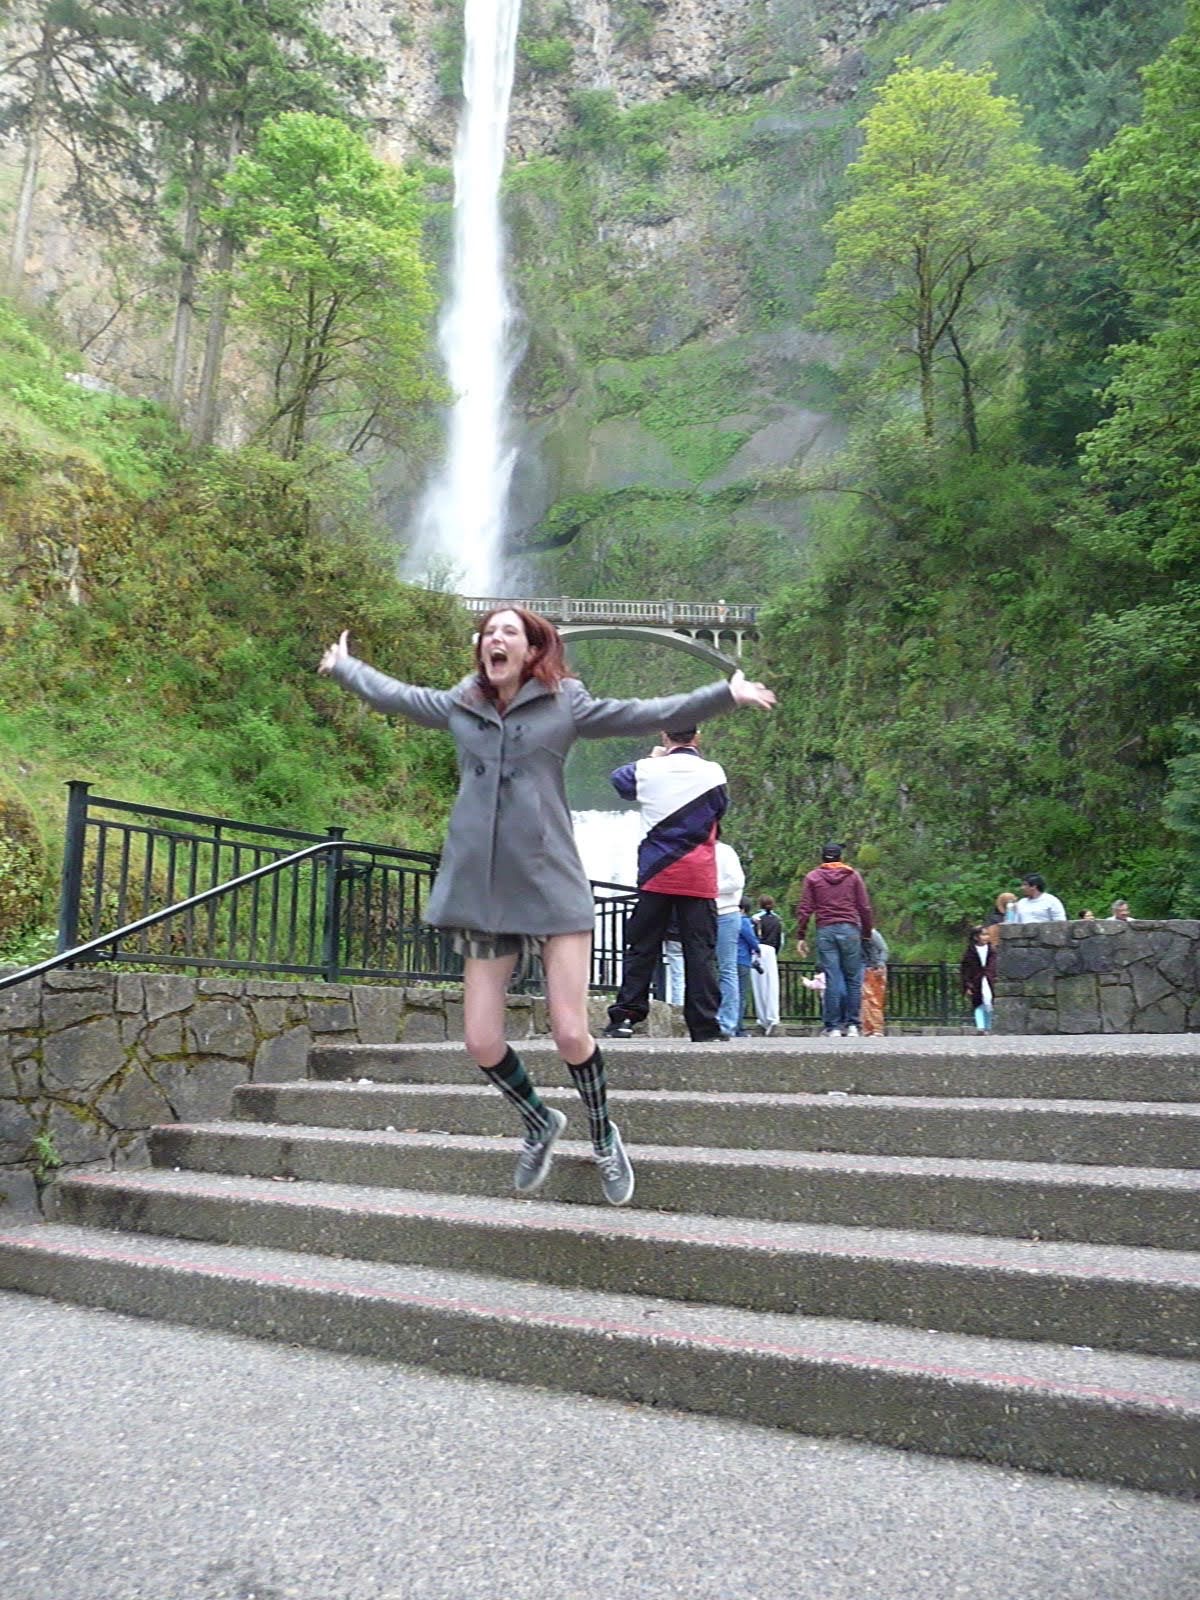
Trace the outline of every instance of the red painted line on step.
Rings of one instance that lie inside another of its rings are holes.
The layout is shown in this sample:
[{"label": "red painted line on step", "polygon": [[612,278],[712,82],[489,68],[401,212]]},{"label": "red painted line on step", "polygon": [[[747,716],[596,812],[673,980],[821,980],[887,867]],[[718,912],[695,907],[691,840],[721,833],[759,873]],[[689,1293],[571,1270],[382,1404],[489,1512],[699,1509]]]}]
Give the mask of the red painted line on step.
[{"label": "red painted line on step", "polygon": [[[777,1243],[735,1233],[704,1234],[639,1227],[628,1214],[615,1213],[600,1222],[585,1217],[559,1218],[546,1215],[534,1202],[527,1217],[497,1216],[490,1212],[400,1204],[382,1198],[377,1201],[342,1200],[326,1203],[281,1187],[269,1197],[255,1196],[256,1202],[291,1207],[298,1211],[349,1212],[359,1217],[385,1216],[398,1220],[420,1220],[494,1228],[508,1226],[575,1236],[610,1237],[614,1234],[637,1243],[751,1251],[765,1255],[781,1253]],[[783,1248],[829,1260],[843,1258],[993,1271],[1050,1278],[1064,1276],[1094,1281],[1128,1281],[1175,1290],[1200,1286],[1200,1279],[1181,1275],[1166,1280],[1151,1273],[1088,1266],[1045,1264],[913,1249],[874,1251],[856,1246],[829,1246],[818,1243],[804,1243]],[[169,1190],[146,1192],[201,1202],[227,1198],[222,1192],[173,1184]],[[100,1172],[72,1177],[70,1183],[116,1189],[131,1181],[127,1174]],[[1054,1241],[1052,1245],[1069,1247],[1074,1241]],[[1038,1241],[1030,1241],[1030,1248],[1037,1249]]]},{"label": "red painted line on step", "polygon": [[516,1324],[533,1321],[568,1330],[756,1355],[798,1359],[825,1366],[839,1365],[925,1377],[989,1384],[1034,1393],[1049,1387],[1061,1394],[1141,1406],[1153,1405],[1200,1418],[1200,1406],[1181,1397],[996,1372],[758,1341],[667,1327],[654,1327],[556,1312],[523,1313],[505,1306],[363,1286],[348,1282],[255,1270],[252,1279],[239,1269],[200,1261],[169,1261],[157,1256],[82,1246],[68,1246],[0,1233],[0,1244],[26,1253],[132,1265],[316,1293],[331,1292],[345,1296]]}]

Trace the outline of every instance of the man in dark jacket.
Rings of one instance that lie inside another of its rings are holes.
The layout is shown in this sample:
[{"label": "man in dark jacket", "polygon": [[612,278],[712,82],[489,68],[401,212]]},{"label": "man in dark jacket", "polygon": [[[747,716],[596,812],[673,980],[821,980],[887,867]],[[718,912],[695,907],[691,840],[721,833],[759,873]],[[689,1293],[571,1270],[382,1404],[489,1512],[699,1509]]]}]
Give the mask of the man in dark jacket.
[{"label": "man in dark jacket", "polygon": [[873,913],[864,882],[858,872],[842,860],[842,845],[830,841],[822,849],[822,865],[806,875],[796,913],[797,951],[802,958],[807,955],[806,931],[811,918],[816,924],[817,960],[825,976],[823,1015],[825,1036],[857,1037],[860,1033],[864,941],[869,941],[873,927]]}]

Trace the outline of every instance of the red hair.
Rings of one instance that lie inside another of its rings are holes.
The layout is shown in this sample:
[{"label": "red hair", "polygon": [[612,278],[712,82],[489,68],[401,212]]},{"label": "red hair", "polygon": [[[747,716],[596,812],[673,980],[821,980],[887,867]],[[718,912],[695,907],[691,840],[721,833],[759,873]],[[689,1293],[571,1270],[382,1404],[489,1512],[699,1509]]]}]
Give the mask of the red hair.
[{"label": "red hair", "polygon": [[477,688],[487,700],[496,701],[497,693],[487,676],[483,666],[482,645],[484,633],[492,618],[503,612],[512,612],[522,623],[531,651],[522,669],[521,686],[531,678],[535,678],[551,691],[556,690],[569,671],[565,658],[563,642],[555,626],[543,616],[516,604],[495,606],[479,622],[474,645]]}]

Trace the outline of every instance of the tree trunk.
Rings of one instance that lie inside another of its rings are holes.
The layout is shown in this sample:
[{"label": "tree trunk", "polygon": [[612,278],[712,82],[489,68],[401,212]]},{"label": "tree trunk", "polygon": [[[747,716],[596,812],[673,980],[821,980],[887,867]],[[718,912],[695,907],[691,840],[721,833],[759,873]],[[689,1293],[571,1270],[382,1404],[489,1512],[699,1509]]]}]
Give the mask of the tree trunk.
[{"label": "tree trunk", "polygon": [[57,29],[53,23],[45,22],[42,29],[20,186],[14,218],[7,273],[8,293],[16,295],[22,287],[30,236],[33,205],[36,194],[43,133],[47,114],[54,40]]},{"label": "tree trunk", "polygon": [[[177,420],[182,416],[185,405],[191,332],[194,319],[200,231],[200,214],[204,183],[204,155],[201,143],[198,138],[192,143],[186,192],[184,224],[181,246],[181,262],[177,289],[173,335],[172,362],[169,385],[169,406]],[[206,95],[202,89],[198,105],[202,107]]]},{"label": "tree trunk", "polygon": [[979,448],[979,439],[971,369],[958,340],[954,326],[950,325],[947,330],[954,354],[960,369],[963,423],[971,453],[977,453]]},{"label": "tree trunk", "polygon": [[929,281],[928,261],[923,251],[919,251],[917,263],[918,290],[917,323],[915,331],[915,343],[919,367],[920,391],[924,435],[927,443],[931,445],[935,442],[935,409],[934,364],[935,349],[933,289]]},{"label": "tree trunk", "polygon": [[922,414],[923,432],[926,440],[931,446],[935,440],[935,403],[933,353],[932,346],[923,338],[918,336],[917,352],[920,377],[920,394]]},{"label": "tree trunk", "polygon": [[[210,306],[203,361],[192,433],[193,442],[201,446],[211,446],[215,434],[216,418],[216,394],[222,363],[231,290],[229,276],[236,253],[236,239],[224,228],[218,238],[214,268],[214,287]],[[240,152],[244,121],[240,113],[231,127],[226,171],[231,170]]]}]

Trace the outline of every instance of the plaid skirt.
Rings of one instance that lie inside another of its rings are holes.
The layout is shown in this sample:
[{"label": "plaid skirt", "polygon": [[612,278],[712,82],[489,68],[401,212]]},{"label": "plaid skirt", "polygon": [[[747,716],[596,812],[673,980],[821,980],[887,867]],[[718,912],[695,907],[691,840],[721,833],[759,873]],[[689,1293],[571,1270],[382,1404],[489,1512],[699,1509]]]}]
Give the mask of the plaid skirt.
[{"label": "plaid skirt", "polygon": [[543,936],[501,933],[487,933],[461,928],[450,927],[441,930],[449,936],[453,949],[464,959],[493,960],[515,955],[519,958],[513,981],[517,981],[525,975],[533,958],[540,955],[545,941]]}]

